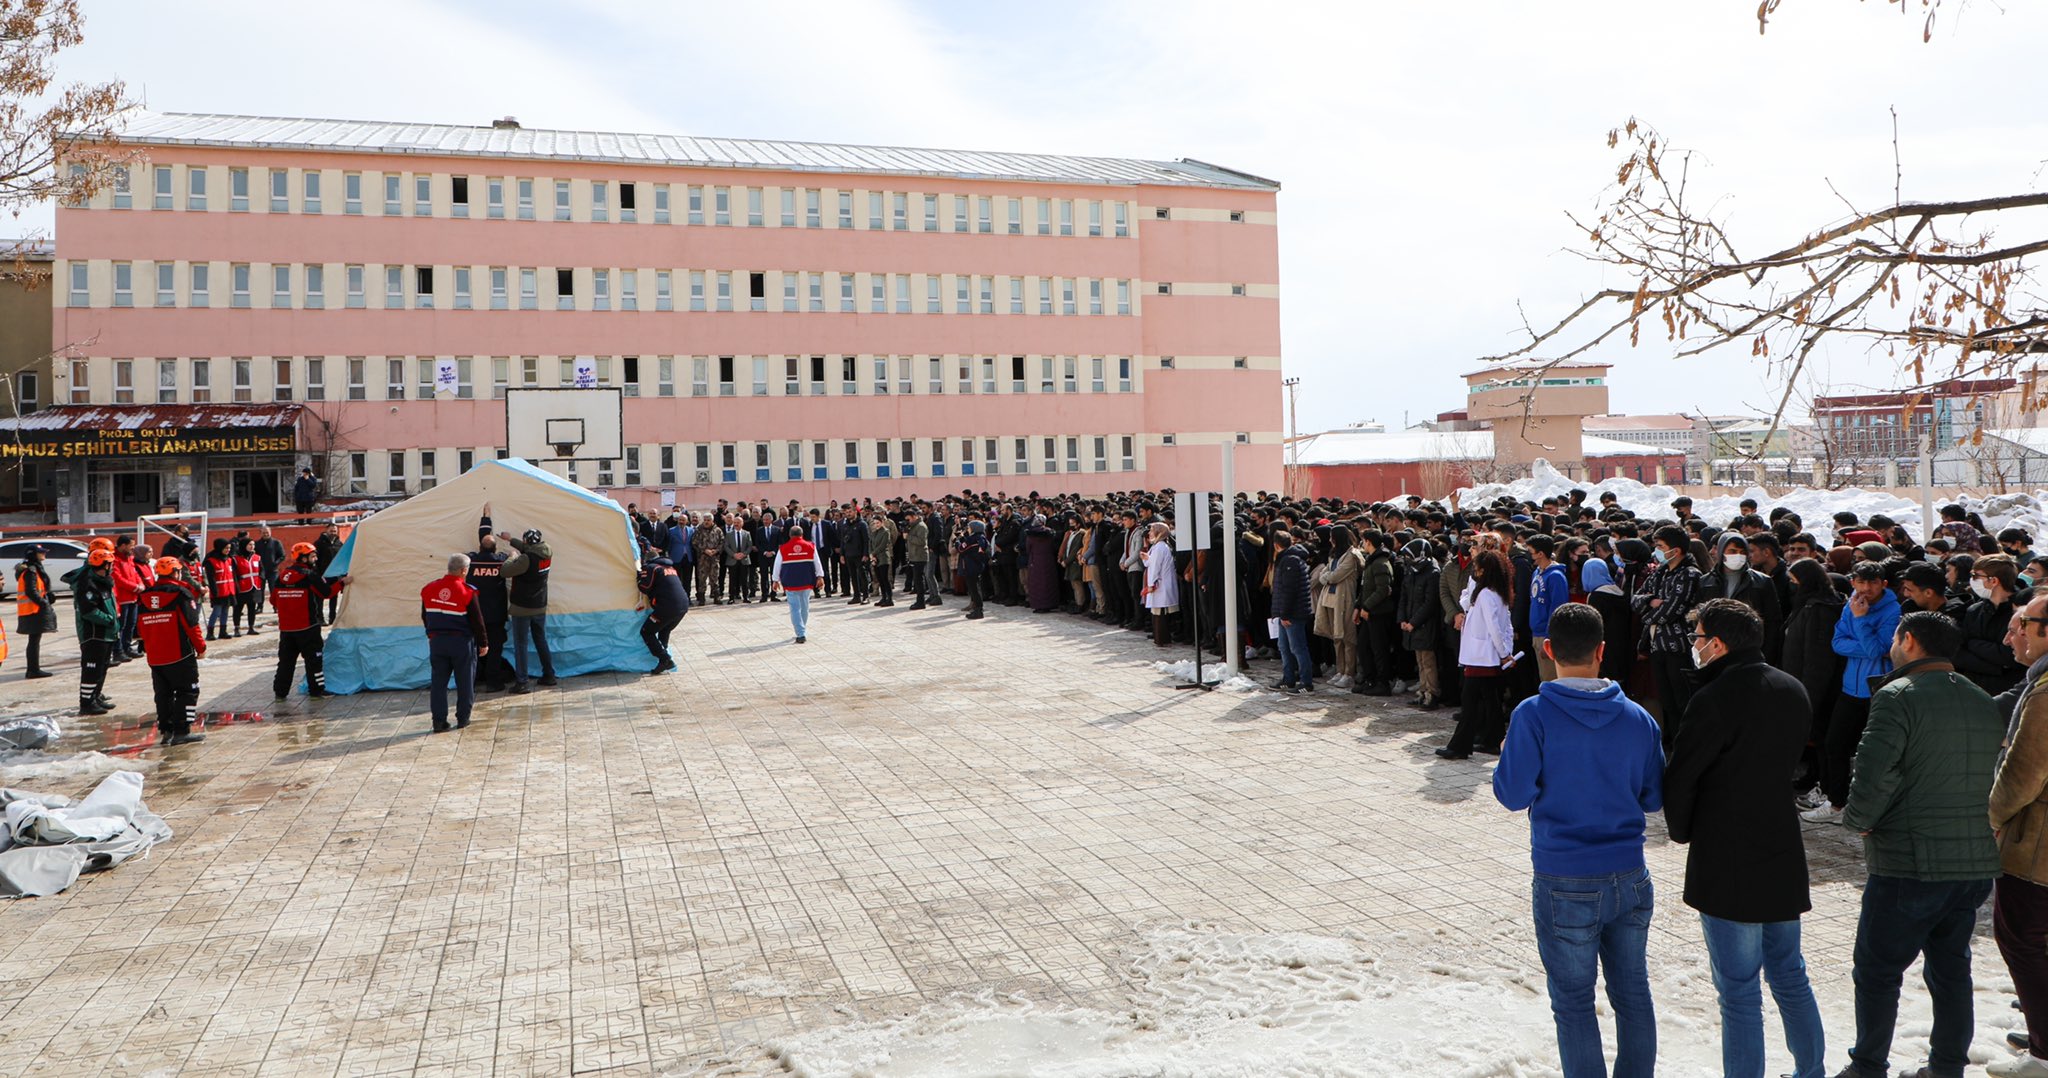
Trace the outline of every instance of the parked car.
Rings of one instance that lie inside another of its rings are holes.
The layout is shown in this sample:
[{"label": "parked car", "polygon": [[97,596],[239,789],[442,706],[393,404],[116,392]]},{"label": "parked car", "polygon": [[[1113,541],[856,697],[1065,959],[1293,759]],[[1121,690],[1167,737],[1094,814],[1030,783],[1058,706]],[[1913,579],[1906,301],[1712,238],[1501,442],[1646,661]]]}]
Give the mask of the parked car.
[{"label": "parked car", "polygon": [[86,544],[69,539],[47,538],[8,541],[0,544],[0,598],[12,597],[16,565],[23,560],[33,548],[40,546],[45,550],[45,569],[51,579],[53,594],[68,594],[69,590],[62,577],[85,562],[88,549]]}]

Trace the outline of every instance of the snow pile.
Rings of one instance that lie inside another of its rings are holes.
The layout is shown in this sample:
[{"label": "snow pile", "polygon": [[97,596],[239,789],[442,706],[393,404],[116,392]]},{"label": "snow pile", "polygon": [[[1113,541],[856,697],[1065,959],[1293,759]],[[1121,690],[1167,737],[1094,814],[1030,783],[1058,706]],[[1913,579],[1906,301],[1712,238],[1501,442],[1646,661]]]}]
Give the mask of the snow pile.
[{"label": "snow pile", "polygon": [[55,754],[36,751],[0,751],[0,786],[12,787],[29,786],[51,787],[72,781],[98,777],[120,770],[135,770],[156,765],[153,760],[126,760],[91,751],[62,754]]},{"label": "snow pile", "polygon": [[[1887,516],[1917,538],[1922,535],[1920,503],[1883,492],[1849,488],[1828,491],[1801,487],[1776,496],[1756,487],[1713,498],[1694,497],[1694,514],[1717,527],[1736,515],[1743,497],[1755,498],[1766,515],[1771,507],[1783,506],[1797,513],[1808,530],[1825,543],[1833,537],[1832,514],[1848,510],[1864,522],[1877,513]],[[1587,503],[1597,505],[1601,493],[1615,493],[1619,506],[1647,519],[1670,518],[1670,504],[1678,492],[1667,485],[1647,485],[1629,478],[1615,477],[1591,484],[1570,479],[1559,472],[1545,459],[1533,463],[1530,477],[1506,483],[1480,485],[1458,491],[1460,506],[1475,507],[1506,494],[1518,501],[1540,502],[1544,497],[1565,495],[1574,488],[1588,491]],[[2048,491],[1980,497],[1967,494],[1952,498],[1937,489],[1936,507],[1952,500],[1980,514],[1992,531],[2008,526],[2021,526],[2037,537],[2048,534],[2048,513],[2043,510]]]},{"label": "snow pile", "polygon": [[[1256,692],[1262,688],[1258,683],[1242,675],[1226,677],[1228,670],[1226,665],[1220,661],[1205,661],[1201,665],[1202,682],[1230,692]],[[1153,667],[1161,673],[1178,681],[1192,684],[1195,679],[1195,664],[1193,660],[1181,660],[1174,662],[1155,662]]]}]

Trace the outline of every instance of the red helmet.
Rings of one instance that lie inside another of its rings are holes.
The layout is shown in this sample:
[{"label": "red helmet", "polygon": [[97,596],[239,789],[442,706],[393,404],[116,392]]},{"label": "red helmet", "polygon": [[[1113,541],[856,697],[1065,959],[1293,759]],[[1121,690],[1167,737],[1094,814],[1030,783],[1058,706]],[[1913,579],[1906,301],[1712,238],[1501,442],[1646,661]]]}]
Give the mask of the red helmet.
[{"label": "red helmet", "polygon": [[295,560],[313,556],[317,553],[314,544],[303,542],[293,544],[289,551],[291,558]]},{"label": "red helmet", "polygon": [[111,545],[107,546],[95,546],[89,551],[87,560],[90,566],[98,567],[106,565],[113,557],[113,551]]},{"label": "red helmet", "polygon": [[153,565],[154,572],[160,577],[173,575],[183,570],[183,562],[178,558],[166,556],[157,559]]}]

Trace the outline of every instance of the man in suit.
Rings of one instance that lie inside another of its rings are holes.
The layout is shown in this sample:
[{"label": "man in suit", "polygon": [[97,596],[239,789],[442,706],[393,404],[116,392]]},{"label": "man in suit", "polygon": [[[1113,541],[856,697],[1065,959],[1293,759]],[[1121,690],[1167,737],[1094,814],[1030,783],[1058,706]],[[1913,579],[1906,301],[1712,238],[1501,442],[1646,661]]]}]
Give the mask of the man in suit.
[{"label": "man in suit", "polygon": [[772,509],[764,508],[758,524],[753,531],[753,548],[754,566],[762,604],[780,600],[773,574],[774,559],[782,543],[785,529],[777,520]]},{"label": "man in suit", "polygon": [[836,510],[824,514],[814,508],[809,513],[810,523],[808,537],[815,548],[824,567],[824,576],[822,581],[823,595],[832,597],[841,587],[841,570],[838,553],[838,528]]},{"label": "man in suit", "polygon": [[993,558],[993,599],[1004,606],[1016,606],[1019,602],[1017,582],[1018,560],[1023,538],[1023,519],[1017,512],[1005,511],[995,530]]},{"label": "man in suit", "polygon": [[839,531],[839,544],[845,571],[845,585],[850,597],[848,606],[866,604],[870,586],[869,571],[869,546],[870,534],[861,510],[857,507],[850,507],[841,523]]},{"label": "man in suit", "polygon": [[726,580],[726,592],[725,603],[729,604],[751,600],[755,575],[752,562],[753,538],[745,518],[729,513],[725,532],[726,542],[724,565]]},{"label": "man in suit", "polygon": [[929,605],[942,605],[942,594],[951,587],[951,545],[954,534],[954,521],[951,503],[947,501],[926,514],[926,523],[929,534],[929,551],[928,576]]}]

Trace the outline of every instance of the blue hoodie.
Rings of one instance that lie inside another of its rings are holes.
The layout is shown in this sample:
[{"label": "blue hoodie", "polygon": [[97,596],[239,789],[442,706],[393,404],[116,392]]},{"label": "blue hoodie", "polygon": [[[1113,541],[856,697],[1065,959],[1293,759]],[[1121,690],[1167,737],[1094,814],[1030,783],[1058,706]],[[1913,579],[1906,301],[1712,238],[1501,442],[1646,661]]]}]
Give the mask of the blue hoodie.
[{"label": "blue hoodie", "polygon": [[1493,780],[1495,796],[1509,810],[1529,809],[1533,866],[1538,874],[1571,877],[1605,876],[1644,868],[1643,839],[1646,813],[1662,808],[1663,755],[1661,734],[1654,718],[1624,696],[1618,683],[1602,680],[1567,678],[1541,684],[1538,695],[1522,702],[1514,711]]},{"label": "blue hoodie", "polygon": [[1891,671],[1890,650],[1903,612],[1895,595],[1888,588],[1870,607],[1866,615],[1858,619],[1846,602],[1841,608],[1832,638],[1833,652],[1845,658],[1842,679],[1842,691],[1848,696],[1865,700],[1872,698],[1871,679],[1883,677]]},{"label": "blue hoodie", "polygon": [[1558,608],[1568,603],[1570,594],[1568,576],[1564,568],[1554,561],[1534,573],[1530,595],[1529,620],[1531,636],[1546,637],[1551,614]]}]

